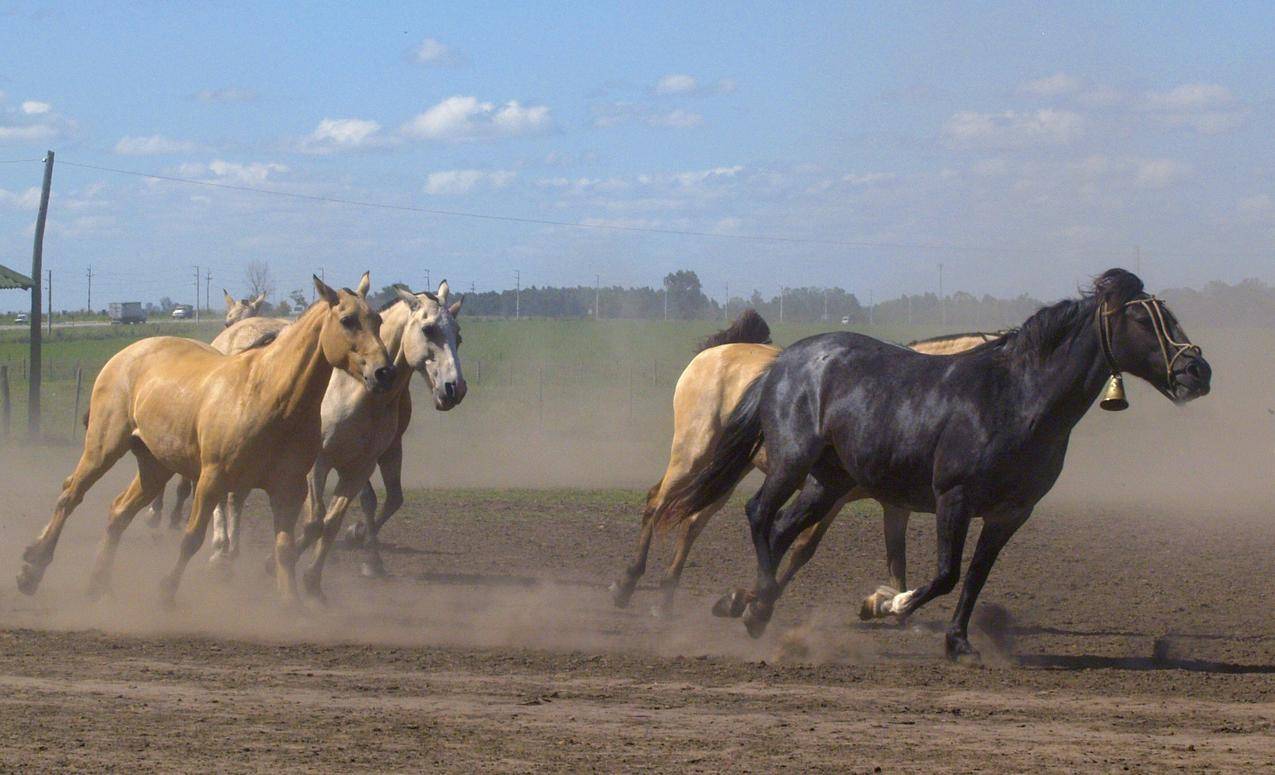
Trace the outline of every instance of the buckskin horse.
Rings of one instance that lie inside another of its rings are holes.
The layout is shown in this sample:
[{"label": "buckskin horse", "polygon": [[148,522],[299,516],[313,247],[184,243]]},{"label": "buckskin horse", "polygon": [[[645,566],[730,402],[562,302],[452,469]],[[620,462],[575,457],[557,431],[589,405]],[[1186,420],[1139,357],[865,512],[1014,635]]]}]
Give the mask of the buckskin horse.
[{"label": "buckskin horse", "polygon": [[202,343],[177,337],[146,338],[120,351],[104,367],[93,385],[83,452],[75,471],[65,480],[51,520],[35,543],[27,547],[17,585],[23,593],[34,594],[52,557],[65,522],[89,488],[127,452],[132,451],[139,467],[135,479],[113,503],[90,583],[90,595],[106,590],[118,541],[134,516],[176,472],[196,482],[192,512],[181,543],[178,561],[161,586],[162,602],[171,606],[184,569],[202,543],[213,507],[229,493],[261,488],[268,493],[274,519],[277,587],[285,603],[296,604],[294,529],[306,492],[306,477],[321,447],[320,406],[334,367],[360,379],[370,390],[385,391],[394,382],[395,370],[379,337],[380,318],[365,302],[370,280],[365,272],[356,291],[336,291],[314,277],[319,299],[271,345],[227,356]]},{"label": "buckskin horse", "polygon": [[[674,429],[668,465],[662,478],[647,492],[636,555],[609,588],[614,605],[626,608],[645,569],[655,527],[659,522],[669,494],[680,487],[711,461],[713,447],[745,389],[769,368],[782,349],[770,344],[770,326],[753,310],[747,309],[727,328],[702,341],[699,351],[677,380],[673,399]],[[672,557],[659,583],[663,595],[651,612],[658,617],[669,612],[692,544],[730,495],[727,491],[719,501],[684,519]],[[894,589],[906,587],[906,532],[911,512],[884,503],[883,520],[887,556],[886,565]],[[812,556],[840,509],[835,509],[799,537],[780,575],[780,586],[786,585]],[[950,354],[964,351],[1005,334],[978,332],[946,335],[911,342],[906,346],[921,353]],[[744,599],[741,592],[713,612],[722,616],[740,616]],[[764,473],[767,469],[765,451],[760,448],[752,464]]]},{"label": "buckskin horse", "polygon": [[745,508],[758,561],[757,578],[743,617],[751,636],[762,635],[781,591],[775,568],[798,535],[855,492],[911,511],[936,513],[937,569],[931,581],[880,602],[882,612],[904,618],[934,598],[951,592],[959,581],[963,547],[973,517],[985,520],[944,643],[949,659],[977,655],[968,640],[968,624],[975,602],[999,553],[1060,475],[1071,432],[1108,382],[1126,371],[1146,381],[1177,405],[1208,394],[1212,369],[1161,299],[1145,293],[1142,281],[1122,268],[1103,273],[1081,297],[1043,308],[1006,336],[953,356],[928,356],[853,333],[830,333],[804,339],[781,353],[764,375],[747,388],[716,444],[712,462],[672,494],[662,517],[670,527],[723,498],[748,470],[757,451],[764,443],[770,471]]}]

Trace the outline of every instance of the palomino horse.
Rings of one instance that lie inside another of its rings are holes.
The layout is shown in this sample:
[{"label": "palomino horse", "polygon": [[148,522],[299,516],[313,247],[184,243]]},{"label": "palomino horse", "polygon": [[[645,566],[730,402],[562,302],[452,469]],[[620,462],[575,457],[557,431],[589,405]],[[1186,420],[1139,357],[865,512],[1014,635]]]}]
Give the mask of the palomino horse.
[{"label": "palomino horse", "polygon": [[[674,431],[669,462],[663,477],[648,491],[635,558],[609,587],[615,606],[626,607],[644,571],[654,531],[669,495],[707,465],[721,432],[745,389],[768,369],[781,350],[770,344],[769,326],[753,309],[745,310],[730,327],[709,337],[679,378],[674,393]],[[664,595],[652,612],[661,616],[670,610],[690,549],[704,527],[730,496],[728,492],[720,501],[685,519],[672,557],[659,584]],[[888,572],[896,589],[906,588],[906,531],[911,512],[883,503]],[[1003,335],[999,332],[948,335],[912,342],[906,346],[924,354],[950,354],[967,350]],[[813,554],[838,512],[834,511],[800,536],[780,578],[784,586]],[[740,615],[742,597],[735,597],[728,607],[714,609],[720,615]],[[761,449],[752,464],[766,473],[765,452]]]},{"label": "palomino horse", "polygon": [[394,381],[395,370],[378,335],[379,317],[365,302],[370,280],[365,272],[357,291],[333,290],[314,277],[319,299],[269,347],[252,348],[233,356],[222,355],[203,343],[169,336],[144,339],[117,353],[100,372],[92,391],[83,453],[74,473],[64,483],[52,519],[36,542],[27,548],[17,584],[23,593],[34,594],[52,556],[65,522],[90,487],[130,449],[138,462],[138,475],[114,502],[90,583],[91,594],[107,589],[114,554],[123,530],[175,472],[196,481],[193,505],[176,565],[161,587],[163,602],[171,604],[186,565],[202,543],[213,508],[228,493],[261,488],[268,492],[274,517],[277,590],[287,604],[296,602],[294,527],[306,494],[306,477],[321,446],[320,410],[323,396],[334,367],[360,379],[371,389],[385,392]]},{"label": "palomino horse", "polygon": [[743,620],[754,638],[763,632],[782,589],[775,576],[776,567],[797,536],[849,498],[869,496],[914,511],[936,513],[938,567],[934,579],[918,588],[898,593],[881,605],[884,612],[903,617],[956,586],[970,520],[982,516],[984,523],[944,645],[949,659],[976,654],[968,642],[968,620],[997,555],[1060,475],[1071,431],[1109,380],[1124,370],[1145,380],[1177,404],[1208,394],[1212,370],[1161,300],[1144,293],[1141,279],[1117,268],[1096,278],[1092,291],[1041,310],[1005,337],[954,356],[926,356],[848,332],[807,337],[781,353],[765,374],[745,390],[714,448],[712,462],[671,495],[661,517],[673,526],[724,498],[747,472],[759,447],[765,443],[769,474],[746,508],[758,561],[757,580]]},{"label": "palomino horse", "polygon": [[[213,349],[227,355],[233,355],[255,346],[263,346],[273,341],[282,330],[290,324],[289,320],[251,316],[229,323],[210,344]],[[179,477],[174,505],[169,520],[170,527],[175,530],[182,526],[184,504],[193,490],[193,483],[185,477]],[[162,518],[165,486],[150,505],[147,526],[153,529],[158,527]],[[214,563],[227,558],[225,544],[217,542],[218,534],[214,529],[214,551],[211,559]],[[214,514],[214,526],[219,522],[218,516],[225,511],[225,504],[220,504]],[[255,315],[259,305],[245,302]],[[228,307],[232,300],[227,293]],[[231,314],[228,309],[227,320]]]},{"label": "palomino horse", "polygon": [[260,309],[266,298],[266,294],[262,293],[251,299],[237,300],[223,288],[224,299],[226,306],[226,311],[224,321],[224,325],[228,327],[240,321],[260,315]]}]

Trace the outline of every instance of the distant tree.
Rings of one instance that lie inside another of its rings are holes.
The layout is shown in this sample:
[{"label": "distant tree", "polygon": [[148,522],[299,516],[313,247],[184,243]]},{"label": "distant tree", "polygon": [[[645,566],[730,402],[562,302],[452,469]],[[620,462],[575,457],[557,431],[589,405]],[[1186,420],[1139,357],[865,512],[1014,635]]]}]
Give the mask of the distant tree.
[{"label": "distant tree", "polygon": [[254,297],[263,294],[268,297],[272,294],[275,288],[275,282],[269,266],[266,262],[255,258],[245,266],[245,278],[249,291],[249,297]]},{"label": "distant tree", "polygon": [[304,291],[300,289],[295,289],[288,294],[288,297],[291,301],[294,307],[299,310],[307,307],[308,303]]},{"label": "distant tree", "polygon": [[273,313],[278,316],[288,316],[292,311],[291,306],[287,299],[281,299],[274,307]]},{"label": "distant tree", "polygon": [[709,306],[707,297],[703,293],[700,280],[695,272],[690,270],[679,270],[664,276],[664,286],[667,290],[669,302],[669,316],[681,319],[693,319],[701,317],[704,310]]},{"label": "distant tree", "polygon": [[175,308],[176,304],[170,297],[165,296],[161,298],[159,303],[160,309],[165,312],[168,312]]}]

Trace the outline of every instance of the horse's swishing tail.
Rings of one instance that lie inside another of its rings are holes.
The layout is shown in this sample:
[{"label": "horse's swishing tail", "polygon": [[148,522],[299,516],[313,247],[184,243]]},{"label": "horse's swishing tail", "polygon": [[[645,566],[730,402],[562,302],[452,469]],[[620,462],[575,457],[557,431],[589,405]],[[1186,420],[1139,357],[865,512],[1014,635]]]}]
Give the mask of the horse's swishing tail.
[{"label": "horse's swishing tail", "polygon": [[770,328],[764,319],[753,309],[749,308],[744,310],[728,328],[718,331],[704,339],[699,345],[696,352],[722,345],[740,343],[771,344]]},{"label": "horse's swishing tail", "polygon": [[751,469],[753,460],[763,441],[759,409],[766,372],[762,372],[747,388],[722,431],[713,450],[711,462],[692,477],[670,492],[656,518],[660,531],[675,528],[690,516],[725,498]]}]

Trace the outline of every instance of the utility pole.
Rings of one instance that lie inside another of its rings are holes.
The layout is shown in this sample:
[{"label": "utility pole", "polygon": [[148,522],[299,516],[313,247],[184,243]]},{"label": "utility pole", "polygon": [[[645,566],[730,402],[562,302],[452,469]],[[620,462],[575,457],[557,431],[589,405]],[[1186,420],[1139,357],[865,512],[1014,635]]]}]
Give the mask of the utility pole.
[{"label": "utility pole", "polygon": [[729,321],[729,312],[730,294],[729,285],[728,281],[725,285],[724,321]]},{"label": "utility pole", "polygon": [[907,322],[910,327],[913,324],[912,307],[912,297],[909,293],[907,296]]},{"label": "utility pole", "polygon": [[874,312],[875,306],[874,295],[874,291],[870,290],[869,293],[870,304],[869,305],[869,322],[870,326],[874,324]]},{"label": "utility pole", "polygon": [[49,149],[44,160],[45,165],[40,202],[35,229],[31,277],[33,281],[31,292],[29,383],[28,392],[28,433],[33,439],[39,436],[41,408],[40,404],[42,352],[40,286],[42,270],[42,253],[55,153]]},{"label": "utility pole", "polygon": [[595,303],[594,307],[595,317],[595,321],[600,320],[600,275],[595,274]]},{"label": "utility pole", "polygon": [[520,270],[515,270],[516,288],[516,298],[515,302],[516,320],[520,320]]},{"label": "utility pole", "polygon": [[476,295],[476,282],[471,280],[471,288],[470,292],[471,294]]},{"label": "utility pole", "polygon": [[204,290],[205,294],[205,310],[211,312],[212,309],[210,303],[210,290],[212,277],[210,268],[206,273]]},{"label": "utility pole", "polygon": [[47,332],[51,337],[51,332],[53,316],[53,306],[52,304],[53,292],[52,272],[50,268],[47,272]]},{"label": "utility pole", "polygon": [[784,302],[785,288],[781,286],[779,298],[779,322],[783,324],[784,318]]},{"label": "utility pole", "polygon": [[939,296],[941,312],[941,321],[943,326],[947,325],[946,306],[943,285],[943,263],[938,263]]},{"label": "utility pole", "polygon": [[91,298],[92,281],[93,275],[92,266],[90,265],[87,270],[87,287],[86,310],[91,313],[92,309]]},{"label": "utility pole", "polygon": [[197,264],[194,268],[195,270],[195,287],[194,304],[195,322],[198,323],[200,319],[199,303],[200,295],[200,281],[201,277],[200,268]]},{"label": "utility pole", "polygon": [[664,320],[668,321],[669,291],[669,284],[666,277],[663,284],[664,286]]},{"label": "utility pole", "polygon": [[434,288],[433,288],[431,280],[431,276],[429,268],[427,268],[423,271],[425,271],[426,286],[426,290],[433,292]]},{"label": "utility pole", "polygon": [[829,292],[827,288],[825,288],[823,296],[823,309],[822,320],[826,323],[828,319],[828,296]]}]

